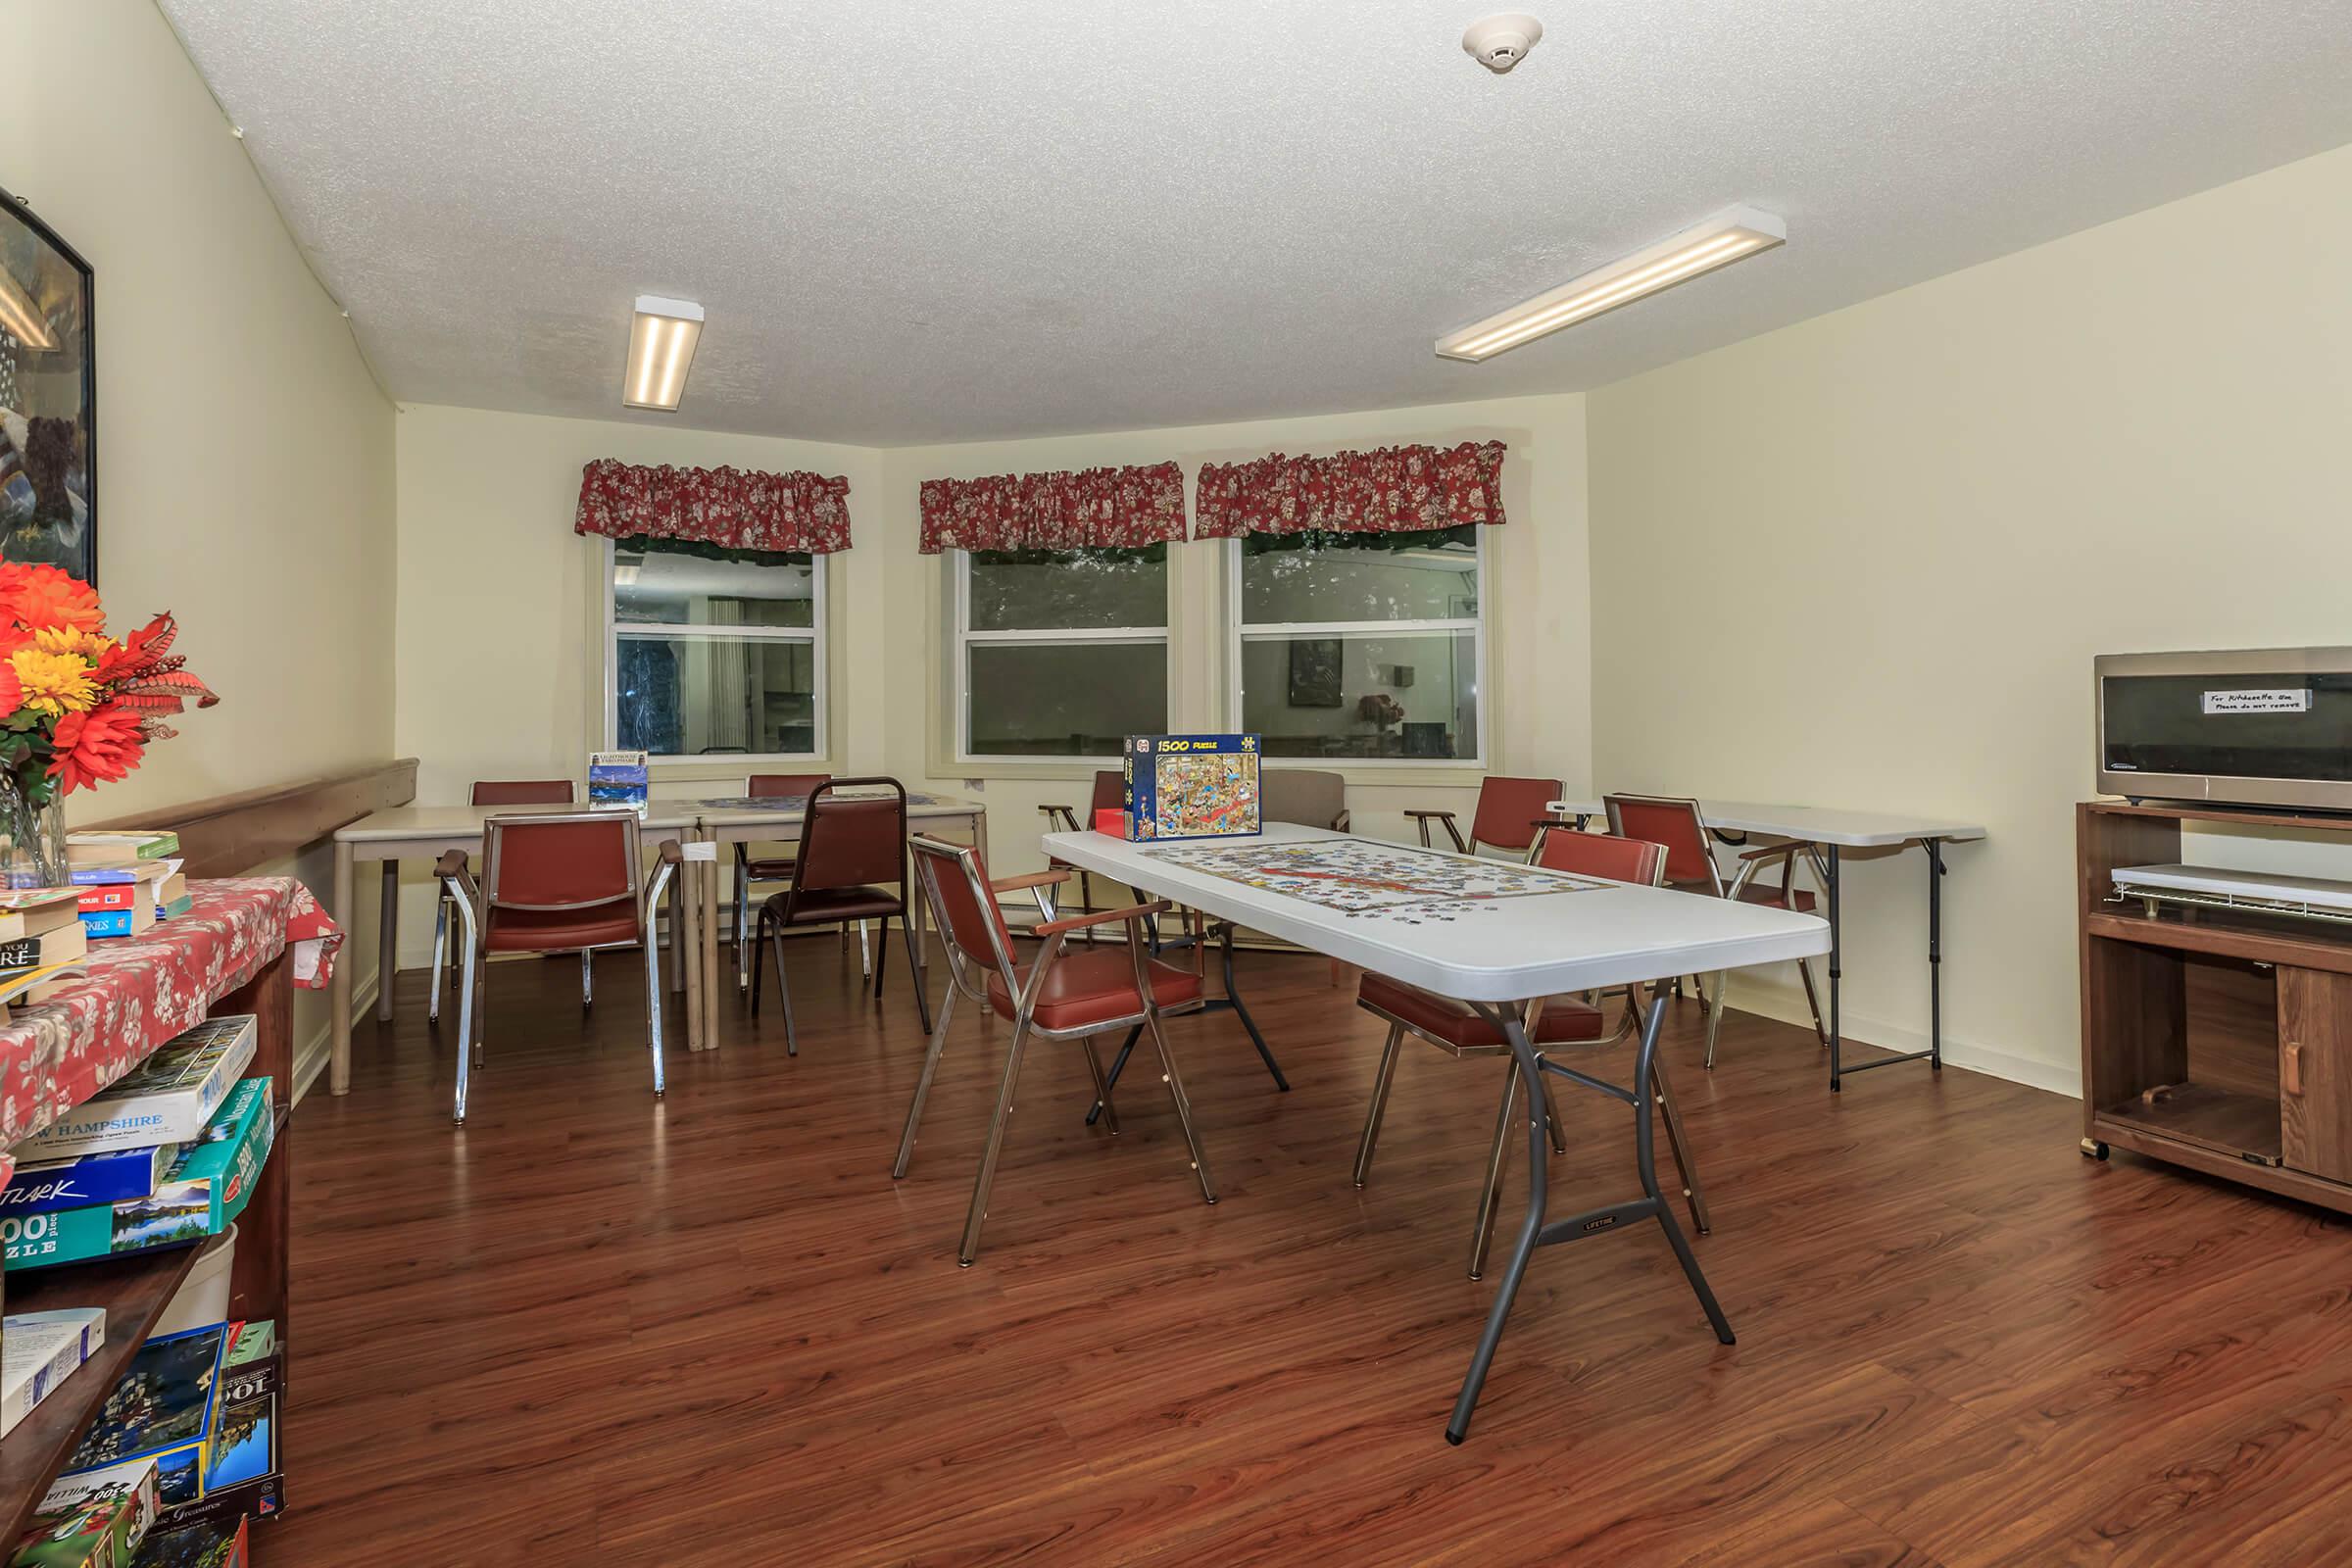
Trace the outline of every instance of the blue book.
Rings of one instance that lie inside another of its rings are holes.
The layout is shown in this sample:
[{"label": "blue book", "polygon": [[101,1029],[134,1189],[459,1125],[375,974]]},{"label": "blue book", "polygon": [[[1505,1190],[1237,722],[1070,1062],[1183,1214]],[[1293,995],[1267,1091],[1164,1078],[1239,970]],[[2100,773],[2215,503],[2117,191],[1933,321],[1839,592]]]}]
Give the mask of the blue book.
[{"label": "blue book", "polygon": [[154,1147],[108,1151],[66,1159],[27,1164],[18,1167],[0,1194],[0,1216],[15,1216],[148,1198],[177,1154],[178,1145],[167,1144]]},{"label": "blue book", "polygon": [[69,870],[69,883],[78,886],[116,885],[132,883],[146,879],[138,871],[124,867],[74,867]]},{"label": "blue book", "polygon": [[134,911],[127,909],[103,911],[85,911],[79,917],[87,937],[97,938],[126,936],[136,933],[134,926]]}]

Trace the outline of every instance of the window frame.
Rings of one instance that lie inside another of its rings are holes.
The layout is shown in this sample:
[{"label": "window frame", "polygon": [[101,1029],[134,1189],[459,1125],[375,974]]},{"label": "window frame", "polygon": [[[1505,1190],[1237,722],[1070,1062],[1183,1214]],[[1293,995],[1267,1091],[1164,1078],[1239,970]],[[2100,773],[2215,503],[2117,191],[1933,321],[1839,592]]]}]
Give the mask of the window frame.
[{"label": "window frame", "polygon": [[1484,771],[1490,766],[1489,733],[1492,713],[1491,650],[1492,590],[1487,527],[1479,526],[1472,533],[1478,575],[1478,614],[1468,617],[1284,622],[1253,622],[1246,619],[1243,574],[1246,542],[1238,536],[1225,539],[1224,645],[1226,665],[1225,710],[1230,729],[1245,731],[1243,645],[1249,641],[1272,641],[1311,637],[1340,638],[1366,633],[1385,636],[1472,633],[1478,697],[1473,755],[1451,758],[1265,757],[1267,766],[1375,767],[1424,771]]},{"label": "window frame", "polygon": [[945,553],[953,557],[952,579],[953,617],[948,675],[952,754],[956,766],[985,769],[1004,764],[1100,768],[1120,761],[1119,753],[1095,756],[1034,753],[976,753],[971,750],[968,696],[969,649],[976,644],[1046,647],[1085,644],[1163,646],[1163,724],[1175,723],[1177,666],[1175,656],[1175,563],[1172,544],[1163,559],[1163,623],[1158,627],[975,630],[970,627],[969,574],[973,551],[956,549]]},{"label": "window frame", "polygon": [[810,553],[811,626],[806,627],[722,626],[655,622],[619,622],[613,573],[617,542],[608,537],[601,539],[601,589],[604,628],[603,690],[603,750],[619,750],[617,709],[617,646],[623,635],[810,643],[814,649],[811,669],[813,705],[812,749],[806,752],[648,753],[649,765],[718,764],[782,762],[805,763],[830,757],[829,577],[827,554]]}]

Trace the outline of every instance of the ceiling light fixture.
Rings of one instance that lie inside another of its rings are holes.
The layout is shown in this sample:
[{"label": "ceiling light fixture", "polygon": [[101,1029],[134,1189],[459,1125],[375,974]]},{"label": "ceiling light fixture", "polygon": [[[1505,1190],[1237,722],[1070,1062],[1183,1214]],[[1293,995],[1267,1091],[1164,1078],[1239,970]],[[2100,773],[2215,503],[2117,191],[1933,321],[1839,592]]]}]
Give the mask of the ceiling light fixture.
[{"label": "ceiling light fixture", "polygon": [[624,407],[676,412],[706,316],[702,307],[692,302],[641,295],[635,302],[623,397]]},{"label": "ceiling light fixture", "polygon": [[1740,205],[1657,244],[1606,266],[1438,340],[1434,348],[1440,356],[1476,363],[1561,328],[1580,322],[1725,265],[1785,243],[1786,226],[1777,216]]}]

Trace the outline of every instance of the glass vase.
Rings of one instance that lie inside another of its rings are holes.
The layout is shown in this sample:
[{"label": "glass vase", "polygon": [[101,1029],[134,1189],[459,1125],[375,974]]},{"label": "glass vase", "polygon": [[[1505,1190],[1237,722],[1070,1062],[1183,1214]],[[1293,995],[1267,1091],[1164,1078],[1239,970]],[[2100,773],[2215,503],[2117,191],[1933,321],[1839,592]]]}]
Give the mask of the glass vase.
[{"label": "glass vase", "polygon": [[69,872],[62,795],[53,793],[44,804],[35,805],[15,773],[0,770],[0,882],[10,888],[68,886]]}]

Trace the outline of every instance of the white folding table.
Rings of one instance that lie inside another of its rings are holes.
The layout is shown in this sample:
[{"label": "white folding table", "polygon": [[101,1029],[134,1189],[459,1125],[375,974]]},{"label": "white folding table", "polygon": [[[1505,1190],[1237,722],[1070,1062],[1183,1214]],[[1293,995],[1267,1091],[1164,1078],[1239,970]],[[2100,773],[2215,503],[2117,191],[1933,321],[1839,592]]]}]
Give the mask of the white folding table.
[{"label": "white folding table", "polygon": [[1657,1218],[1720,1340],[1731,1344],[1731,1331],[1660,1192],[1651,1159],[1650,1074],[1665,1006],[1648,1007],[1631,1089],[1537,1057],[1522,1024],[1523,1004],[1561,993],[1667,981],[1675,975],[1791,960],[1829,952],[1829,927],[1817,917],[1652,888],[1611,883],[1288,824],[1267,824],[1261,837],[1238,840],[1131,843],[1090,831],[1046,835],[1041,846],[1048,857],[1226,921],[1473,1004],[1503,1033],[1531,1087],[1546,1070],[1632,1105],[1644,1197],[1546,1222],[1545,1096],[1529,1093],[1528,1210],[1446,1431],[1449,1442],[1461,1442],[1525,1268],[1538,1246],[1572,1241],[1640,1217]]},{"label": "white folding table", "polygon": [[[1843,1075],[1923,1058],[1940,1070],[1941,879],[1945,873],[1942,853],[1944,844],[1982,840],[1988,834],[1983,825],[1903,815],[1821,808],[1701,800],[1700,815],[1711,831],[1728,842],[1739,843],[1732,835],[1755,833],[1819,849],[1830,934],[1829,956],[1831,1089],[1838,1093]],[[1930,1048],[1848,1065],[1841,1061],[1839,863],[1840,849],[1902,848],[1916,842],[1925,851],[1929,867],[1929,957],[1931,980]],[[1556,802],[1559,814],[1573,817],[1580,830],[1592,817],[1606,814],[1602,801]]]}]

